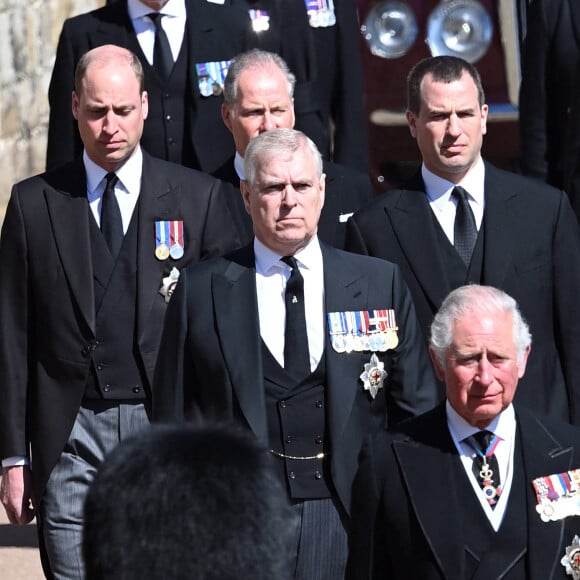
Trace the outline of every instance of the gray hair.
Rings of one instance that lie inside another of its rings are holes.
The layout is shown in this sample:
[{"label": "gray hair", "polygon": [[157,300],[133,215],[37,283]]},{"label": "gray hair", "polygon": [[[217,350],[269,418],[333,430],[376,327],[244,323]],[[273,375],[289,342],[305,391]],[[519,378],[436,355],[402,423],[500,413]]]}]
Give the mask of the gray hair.
[{"label": "gray hair", "polygon": [[526,350],[531,344],[532,338],[527,324],[523,318],[515,300],[505,292],[493,287],[473,284],[460,287],[452,291],[444,300],[431,325],[430,347],[440,365],[444,367],[446,354],[453,340],[453,325],[466,314],[493,314],[504,313],[512,315],[513,325],[513,338],[517,354],[517,363],[521,364]]},{"label": "gray hair", "polygon": [[318,179],[322,176],[323,168],[322,157],[314,142],[303,133],[294,129],[278,128],[261,133],[250,141],[244,156],[244,168],[245,180],[250,188],[253,186],[255,181],[258,165],[268,159],[285,156],[289,154],[294,154],[303,149],[309,150],[314,159]]},{"label": "gray hair", "polygon": [[294,90],[296,79],[294,75],[290,70],[287,64],[278,54],[265,51],[258,49],[253,49],[240,54],[231,62],[226,76],[224,82],[224,89],[223,94],[224,102],[228,107],[232,107],[236,102],[238,98],[238,83],[240,75],[247,70],[254,69],[263,69],[273,65],[279,68],[286,78],[288,93],[289,97],[293,98]]}]

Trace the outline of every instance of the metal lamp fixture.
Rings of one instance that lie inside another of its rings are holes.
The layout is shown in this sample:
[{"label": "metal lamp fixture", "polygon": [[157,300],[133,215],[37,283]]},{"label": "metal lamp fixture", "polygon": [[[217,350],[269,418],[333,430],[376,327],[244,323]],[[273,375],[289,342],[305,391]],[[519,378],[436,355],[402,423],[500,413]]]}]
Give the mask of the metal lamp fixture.
[{"label": "metal lamp fixture", "polygon": [[392,59],[404,56],[415,42],[418,32],[418,26],[414,13],[406,2],[395,0],[389,0],[376,4],[369,12],[361,28],[362,33],[373,55],[388,59]]},{"label": "metal lamp fixture", "polygon": [[446,55],[458,56],[472,63],[476,62],[484,56],[489,48],[493,35],[493,24],[490,16],[484,6],[476,0],[445,0],[438,5],[429,16],[427,26],[427,37],[426,41],[433,56]]}]

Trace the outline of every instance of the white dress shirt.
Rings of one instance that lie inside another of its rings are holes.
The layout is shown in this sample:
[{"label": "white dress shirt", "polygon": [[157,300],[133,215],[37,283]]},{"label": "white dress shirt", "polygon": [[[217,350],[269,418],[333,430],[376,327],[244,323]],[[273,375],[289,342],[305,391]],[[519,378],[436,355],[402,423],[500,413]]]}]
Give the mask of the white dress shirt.
[{"label": "white dress shirt", "polygon": [[[169,0],[158,13],[165,15],[161,20],[162,28],[166,32],[174,61],[177,60],[183,41],[186,22],[186,15],[185,0]],[[153,54],[155,38],[155,26],[152,20],[147,15],[155,11],[138,0],[128,0],[128,14],[132,22],[138,41],[145,56],[151,66],[153,63]]]},{"label": "white dress shirt", "polygon": [[514,409],[511,404],[486,427],[487,430],[498,436],[500,440],[495,450],[495,454],[500,472],[501,494],[495,508],[491,507],[487,501],[480,485],[472,471],[473,462],[477,455],[472,447],[465,440],[480,430],[465,421],[453,408],[447,400],[446,405],[447,422],[450,434],[456,447],[466,473],[475,493],[486,516],[495,531],[499,529],[505,513],[513,478],[514,453],[516,430],[516,421]]},{"label": "white dress shirt", "polygon": [[469,204],[473,212],[478,232],[482,223],[485,205],[484,187],[485,169],[484,163],[481,157],[458,184],[454,184],[434,174],[423,165],[421,170],[429,205],[451,244],[454,244],[454,224],[457,204],[457,200],[451,195],[455,185],[459,185],[466,190]]},{"label": "white dress shirt", "polygon": [[[115,188],[115,196],[118,202],[121,213],[124,233],[126,233],[140,193],[143,159],[141,148],[137,147],[132,156],[115,172],[118,178]],[[107,171],[93,162],[84,151],[83,157],[87,178],[87,195],[90,207],[98,226],[100,227],[100,218],[103,194],[106,186],[106,179]]]},{"label": "white dress shirt", "polygon": [[[261,337],[278,363],[284,367],[285,308],[285,287],[291,273],[291,267],[280,260],[282,256],[272,251],[255,237],[254,246],[256,269],[256,283],[260,329]],[[294,255],[304,280],[305,313],[306,318],[311,371],[315,370],[322,356],[324,347],[324,283],[322,254],[318,240],[315,236],[307,246]]]}]

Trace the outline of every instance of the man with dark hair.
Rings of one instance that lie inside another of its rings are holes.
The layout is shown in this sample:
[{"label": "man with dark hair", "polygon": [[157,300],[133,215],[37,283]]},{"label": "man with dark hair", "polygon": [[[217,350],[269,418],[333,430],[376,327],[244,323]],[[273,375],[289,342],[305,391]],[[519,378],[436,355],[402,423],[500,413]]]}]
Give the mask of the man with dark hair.
[{"label": "man with dark hair", "polygon": [[242,8],[204,0],[121,0],[108,6],[67,19],[62,26],[48,95],[50,106],[47,153],[47,170],[81,156],[83,146],[74,121],[66,104],[73,87],[74,68],[82,54],[99,45],[114,44],[126,48],[137,54],[144,66],[145,86],[149,96],[149,115],[144,127],[141,147],[151,155],[207,172],[215,171],[233,152],[231,139],[219,119],[223,80],[229,61],[246,47],[251,32],[249,14]]},{"label": "man with dark hair", "polygon": [[580,284],[580,229],[566,194],[530,179],[499,170],[482,159],[481,150],[488,112],[479,75],[474,66],[457,57],[441,56],[422,60],[409,72],[407,118],[411,134],[416,140],[423,160],[420,172],[404,187],[388,192],[354,215],[347,224],[347,249],[386,259],[399,265],[412,294],[426,341],[433,317],[443,299],[452,289],[467,283],[482,283],[500,288],[514,297],[534,331],[535,347],[517,395],[518,401],[540,412],[580,425],[580,318],[577,314],[577,295]]},{"label": "man with dark hair", "polygon": [[175,580],[180,578],[195,580],[284,580],[288,578],[291,539],[296,533],[297,522],[291,512],[285,492],[274,471],[270,454],[246,431],[224,424],[203,424],[191,427],[153,426],[147,431],[120,444],[102,463],[88,493],[84,508],[83,551],[87,580]]},{"label": "man with dark hair", "polygon": [[245,205],[252,219],[255,238],[248,246],[189,271],[180,280],[167,313],[160,354],[155,376],[153,412],[155,420],[182,420],[199,411],[205,416],[222,418],[242,424],[267,445],[275,459],[275,467],[300,518],[300,533],[292,545],[294,578],[308,580],[336,580],[344,575],[350,493],[363,436],[435,405],[435,382],[408,292],[395,266],[380,260],[349,254],[319,242],[316,233],[325,193],[320,152],[303,133],[290,129],[272,129],[253,138],[245,151],[242,190]]},{"label": "man with dark hair", "polygon": [[530,332],[513,298],[492,287],[469,285],[450,292],[432,322],[430,353],[440,379],[445,382],[447,401],[431,411],[367,440],[353,490],[351,547],[348,577],[353,580],[377,579],[406,580],[411,577],[426,580],[493,578],[540,580],[574,577],[580,572],[578,535],[580,486],[580,429],[557,420],[540,417],[512,403],[519,379],[524,375],[531,345]]},{"label": "man with dark hair", "polygon": [[[275,128],[293,128],[295,123],[294,92],[296,85],[296,78],[284,60],[277,54],[256,49],[237,56],[230,66],[224,85],[224,102],[222,109],[223,122],[233,136],[236,152],[226,163],[213,174],[224,182],[225,192],[242,241],[249,243],[253,236],[251,218],[245,209],[240,190],[240,180],[244,179],[243,165],[245,152],[250,140],[260,133]],[[344,245],[346,222],[352,213],[370,201],[373,195],[368,175],[344,166],[325,161],[323,167],[325,175],[325,201],[318,226],[318,235],[322,241],[342,249]]]},{"label": "man with dark hair", "polygon": [[0,246],[0,453],[4,470],[0,498],[12,523],[26,524],[36,513],[44,568],[48,578],[82,579],[81,538],[82,502],[99,461],[119,441],[143,429],[149,423],[151,386],[165,310],[182,267],[210,256],[216,256],[239,245],[218,181],[204,174],[148,156],[138,145],[148,111],[148,94],[142,90],[143,73],[135,54],[111,44],[93,49],[81,58],[72,108],[85,149],[81,159],[14,185],[4,221]]}]

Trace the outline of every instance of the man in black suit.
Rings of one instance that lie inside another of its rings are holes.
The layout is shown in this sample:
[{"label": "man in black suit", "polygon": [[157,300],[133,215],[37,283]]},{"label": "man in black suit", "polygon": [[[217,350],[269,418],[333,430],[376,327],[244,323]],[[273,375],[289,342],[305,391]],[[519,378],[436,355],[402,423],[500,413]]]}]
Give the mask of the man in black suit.
[{"label": "man in black suit", "polygon": [[87,580],[174,580],[178,579],[203,580],[288,580],[289,540],[295,533],[295,522],[284,489],[273,468],[271,455],[249,432],[228,424],[203,423],[192,426],[152,426],[149,430],[121,443],[102,463],[88,493],[84,508],[83,550]]},{"label": "man in black suit", "polygon": [[[355,0],[324,0],[306,5],[303,1],[287,0],[230,0],[224,5],[243,9],[249,13],[252,23],[247,46],[277,53],[285,59],[297,80],[295,99],[296,128],[307,134],[315,143],[325,158],[367,173],[368,167],[367,121],[364,108],[364,85],[359,46],[359,25]],[[123,0],[108,0],[109,4]]]},{"label": "man in black suit", "polygon": [[394,265],[383,261],[349,254],[318,242],[316,227],[324,199],[324,179],[320,155],[312,141],[293,129],[273,129],[253,138],[245,152],[242,191],[246,207],[252,217],[255,239],[247,247],[189,270],[181,278],[168,310],[155,377],[153,411],[155,420],[179,420],[199,413],[240,423],[268,446],[274,456],[276,468],[301,519],[300,531],[291,548],[295,558],[295,578],[335,580],[343,577],[346,558],[346,530],[351,487],[363,436],[435,405],[435,382],[414,313],[411,298]]},{"label": "man in black suit", "polygon": [[147,94],[143,89],[143,71],[137,56],[117,46],[107,45],[89,51],[78,63],[72,107],[85,148],[82,158],[55,170],[14,185],[4,221],[0,247],[0,399],[0,453],[4,469],[1,498],[11,523],[26,524],[36,512],[47,577],[82,578],[80,547],[82,507],[85,492],[101,459],[118,441],[145,427],[149,420],[151,384],[166,306],[182,267],[210,256],[218,255],[239,245],[218,182],[207,175],[150,157],[138,146],[148,108]]},{"label": "man in black suit", "polygon": [[[49,90],[50,111],[46,168],[51,169],[82,154],[82,142],[66,102],[72,90],[75,65],[83,53],[97,46],[114,43],[136,53],[143,64],[145,73],[145,87],[149,95],[149,114],[141,141],[144,149],[153,156],[208,172],[215,170],[234,152],[229,134],[219,119],[223,81],[229,60],[246,48],[251,29],[247,11],[234,6],[199,0],[122,0],[107,6],[66,20],[62,28]],[[173,62],[169,72],[164,72],[156,56],[158,48],[165,44]],[[165,42],[157,40],[155,22],[159,22],[165,34]]]},{"label": "man in black suit", "polygon": [[580,4],[575,0],[533,0],[528,9],[528,29],[522,55],[522,79],[520,88],[519,105],[521,144],[521,163],[524,174],[537,178],[567,192],[577,216],[580,220],[580,108],[578,104],[580,97]]},{"label": "man in black suit", "polygon": [[430,352],[439,376],[446,384],[447,401],[429,412],[366,441],[353,491],[353,523],[348,577],[355,580],[420,578],[426,580],[493,578],[543,580],[567,577],[567,568],[580,572],[578,531],[580,464],[580,428],[556,420],[540,417],[512,403],[518,380],[523,376],[532,338],[513,298],[492,287],[472,285],[456,289],[447,297],[433,321]]},{"label": "man in black suit", "polygon": [[[224,123],[232,134],[237,153],[213,174],[223,181],[229,205],[243,242],[250,242],[253,237],[252,222],[245,208],[240,191],[240,180],[244,178],[243,161],[245,151],[251,139],[262,132],[275,128],[293,128],[295,123],[294,94],[296,79],[283,59],[276,54],[256,49],[242,54],[235,58],[230,66],[224,85],[224,103],[222,107],[222,116]],[[318,226],[318,235],[321,240],[342,249],[344,245],[346,222],[352,213],[370,201],[373,195],[368,175],[347,167],[324,161],[323,170],[326,176],[325,187],[325,202]]]},{"label": "man in black suit", "polygon": [[408,122],[412,136],[416,138],[423,160],[421,172],[402,188],[388,192],[352,217],[347,226],[347,249],[384,258],[398,264],[410,289],[426,341],[430,323],[442,300],[453,288],[472,282],[490,285],[503,289],[516,299],[526,320],[534,331],[535,343],[526,374],[516,396],[519,403],[566,421],[580,425],[580,318],[578,314],[577,295],[580,284],[580,229],[565,193],[529,179],[499,170],[483,160],[480,153],[488,112],[479,75],[473,65],[454,57],[444,56],[423,60],[414,67],[408,77]]}]

